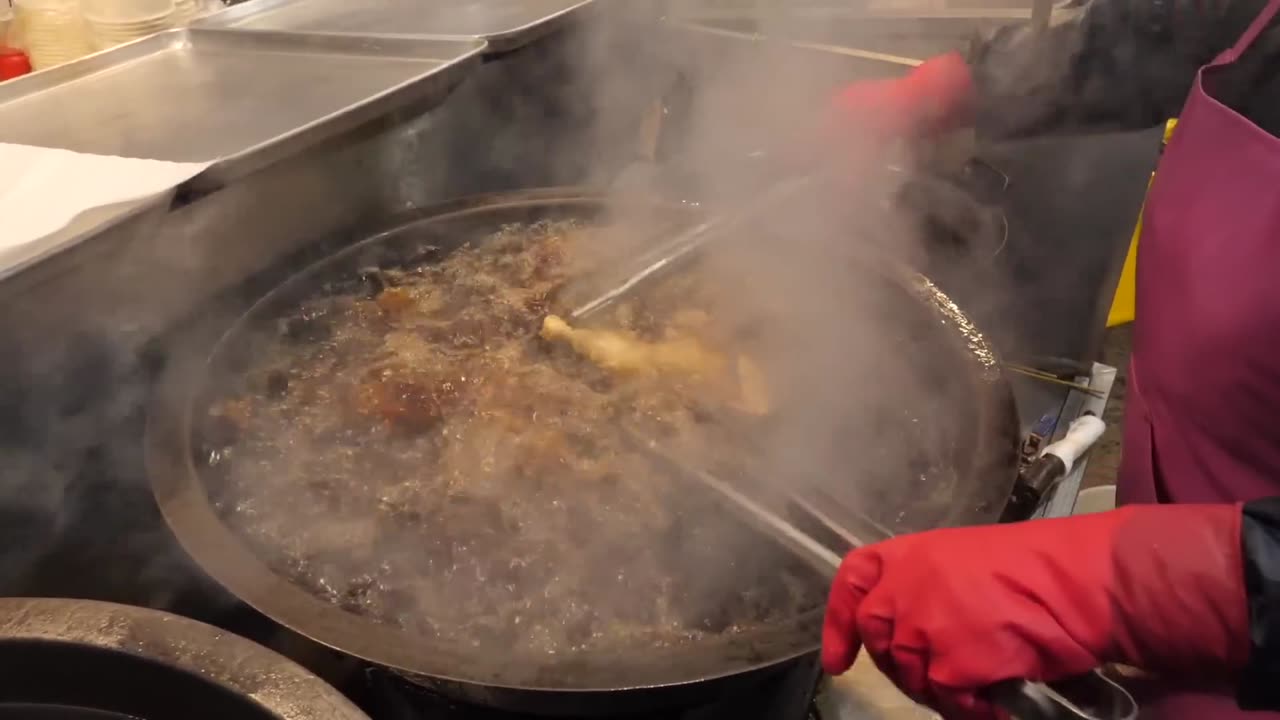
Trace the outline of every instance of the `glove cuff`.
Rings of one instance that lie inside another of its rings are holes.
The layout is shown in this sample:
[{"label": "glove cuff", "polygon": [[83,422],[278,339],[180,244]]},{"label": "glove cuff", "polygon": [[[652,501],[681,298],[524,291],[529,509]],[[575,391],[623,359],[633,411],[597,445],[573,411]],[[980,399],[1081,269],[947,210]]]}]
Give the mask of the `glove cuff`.
[{"label": "glove cuff", "polygon": [[1241,505],[1212,505],[1133,506],[1116,512],[1123,514],[1113,545],[1115,635],[1113,660],[1125,662],[1169,678],[1210,681],[1235,677],[1247,665],[1249,653],[1249,621],[1241,543]]}]

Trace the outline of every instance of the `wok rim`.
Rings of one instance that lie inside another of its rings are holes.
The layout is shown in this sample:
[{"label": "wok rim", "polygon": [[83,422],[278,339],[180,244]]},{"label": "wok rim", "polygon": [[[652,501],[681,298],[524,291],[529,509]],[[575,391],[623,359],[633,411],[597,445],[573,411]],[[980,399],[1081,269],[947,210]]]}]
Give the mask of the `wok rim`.
[{"label": "wok rim", "polygon": [[[254,313],[286,291],[363,246],[374,245],[408,226],[495,209],[565,205],[604,208],[610,205],[633,203],[660,211],[697,212],[696,207],[654,198],[615,198],[601,192],[576,188],[547,188],[471,196],[397,215],[357,240],[304,266],[264,293],[235,309],[230,325],[205,330],[205,341],[181,349],[165,369],[147,410],[144,457],[152,489],[162,515],[181,546],[202,570],[236,597],[284,627],[338,651],[443,688],[474,688],[495,705],[505,705],[497,696],[567,696],[575,707],[594,697],[616,702],[619,695],[702,687],[710,683],[766,672],[816,652],[821,644],[816,632],[811,642],[793,642],[794,649],[733,664],[727,655],[724,669],[687,678],[586,687],[570,687],[529,683],[515,684],[448,667],[452,653],[425,638],[388,624],[357,615],[313,594],[270,568],[238,533],[222,521],[207,494],[202,477],[193,459],[193,408],[209,376],[210,364],[225,340],[234,336]],[[1016,450],[1016,411],[1011,390],[997,368],[977,382],[982,407],[978,421],[985,424],[1003,407],[1012,411]],[[819,627],[823,607],[770,627],[775,635]],[[997,447],[980,447],[975,462],[984,467],[1001,464],[1009,457]],[[724,636],[698,647],[750,642],[748,636]],[[1001,497],[1007,498],[1017,464],[1008,462],[1009,482]],[[477,665],[463,658],[463,667]],[[998,517],[1003,501],[993,511]]]}]

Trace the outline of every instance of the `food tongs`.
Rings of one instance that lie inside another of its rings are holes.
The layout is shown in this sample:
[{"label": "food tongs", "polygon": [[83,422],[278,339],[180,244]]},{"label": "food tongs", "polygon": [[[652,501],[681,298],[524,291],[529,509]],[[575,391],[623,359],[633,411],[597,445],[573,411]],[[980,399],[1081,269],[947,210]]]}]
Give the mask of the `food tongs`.
[{"label": "food tongs", "polygon": [[[864,515],[841,505],[835,498],[817,490],[806,493],[807,498],[793,492],[775,502],[763,499],[768,493],[745,489],[702,470],[655,442],[644,439],[632,432],[632,439],[665,469],[713,491],[737,514],[754,527],[780,542],[828,578],[834,578],[841,562],[841,555],[830,548],[837,544],[847,550],[887,539],[893,534]],[[1014,717],[1023,720],[1136,720],[1138,709],[1136,702],[1126,690],[1100,672],[1096,671],[1050,684],[1018,680],[1012,680],[990,688],[990,697]],[[815,536],[828,537],[827,543],[819,541]]]}]

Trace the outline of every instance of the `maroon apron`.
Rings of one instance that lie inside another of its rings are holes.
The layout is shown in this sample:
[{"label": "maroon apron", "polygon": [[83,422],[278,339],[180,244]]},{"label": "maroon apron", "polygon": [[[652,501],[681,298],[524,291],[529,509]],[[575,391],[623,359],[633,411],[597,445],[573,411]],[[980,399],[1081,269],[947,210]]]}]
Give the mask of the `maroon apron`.
[{"label": "maroon apron", "polygon": [[[1153,181],[1144,216],[1136,280],[1136,312],[1118,493],[1120,503],[1172,503],[1233,502],[1280,494],[1280,425],[1274,426],[1280,406],[1280,141],[1213,97],[1215,84],[1280,10],[1280,0],[1271,0],[1234,46],[1201,69]],[[1143,717],[1184,718],[1276,717],[1280,714],[1246,714],[1236,709],[1228,688],[1216,696],[1173,691],[1147,701]]]}]

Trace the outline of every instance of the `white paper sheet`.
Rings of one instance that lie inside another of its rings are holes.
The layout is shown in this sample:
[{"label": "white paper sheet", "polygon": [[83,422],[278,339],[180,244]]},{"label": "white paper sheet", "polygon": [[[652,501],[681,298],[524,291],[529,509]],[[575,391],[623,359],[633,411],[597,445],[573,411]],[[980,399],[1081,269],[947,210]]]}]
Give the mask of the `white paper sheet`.
[{"label": "white paper sheet", "polygon": [[87,211],[105,206],[131,207],[133,203],[167,192],[204,170],[210,163],[179,163],[78,153],[66,150],[0,143],[0,256],[13,255],[12,251],[59,231]]}]

